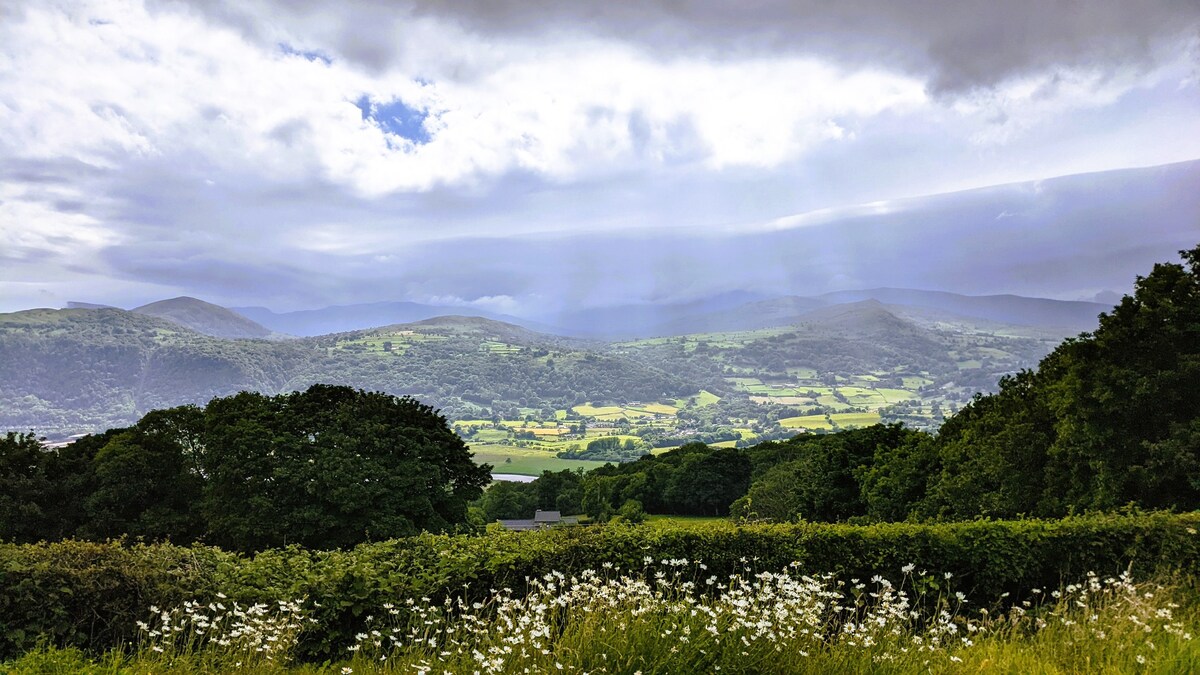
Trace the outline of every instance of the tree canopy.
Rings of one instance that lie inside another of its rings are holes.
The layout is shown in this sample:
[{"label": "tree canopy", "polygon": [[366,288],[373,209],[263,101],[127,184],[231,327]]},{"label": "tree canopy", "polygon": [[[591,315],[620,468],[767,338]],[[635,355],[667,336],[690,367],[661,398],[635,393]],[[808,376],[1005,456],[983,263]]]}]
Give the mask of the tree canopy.
[{"label": "tree canopy", "polygon": [[[475,465],[468,448],[435,410],[413,399],[331,385],[315,385],[303,392],[272,396],[246,392],[213,400],[204,408],[189,406],[151,412],[132,426],[83,439],[60,450],[45,452],[33,437],[10,434],[0,442],[0,479],[8,489],[0,503],[5,539],[28,540],[69,535],[97,538],[123,535],[180,541],[203,540],[237,550],[255,550],[293,543],[318,548],[346,547],[370,539],[384,539],[427,531],[449,531],[466,522],[468,503],[478,498],[490,480],[489,467]],[[74,486],[70,494],[55,486]]]}]

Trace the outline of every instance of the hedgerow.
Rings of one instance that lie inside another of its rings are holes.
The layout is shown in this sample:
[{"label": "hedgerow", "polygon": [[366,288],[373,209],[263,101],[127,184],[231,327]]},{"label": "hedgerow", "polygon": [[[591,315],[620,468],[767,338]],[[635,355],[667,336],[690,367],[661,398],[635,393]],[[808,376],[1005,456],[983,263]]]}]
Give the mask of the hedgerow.
[{"label": "hedgerow", "polygon": [[131,643],[149,606],[176,606],[189,599],[211,602],[219,591],[238,603],[304,599],[315,624],[300,637],[300,657],[319,660],[342,654],[369,615],[400,598],[487,597],[494,588],[524,588],[527,579],[555,570],[569,574],[610,564],[639,569],[646,558],[702,560],[713,574],[724,575],[751,569],[779,570],[794,562],[797,570],[834,574],[843,579],[867,578],[881,570],[899,570],[906,565],[953,574],[956,589],[971,597],[992,599],[1036,587],[1055,588],[1092,572],[1108,575],[1131,569],[1140,577],[1174,573],[1194,576],[1200,563],[1200,514],[1085,515],[1058,520],[980,521],[939,524],[892,523],[863,526],[835,524],[744,525],[717,523],[704,527],[593,526],[532,532],[489,531],[486,535],[425,535],[362,545],[348,550],[319,551],[290,547],[247,556],[198,545],[65,542],[22,545],[0,543],[0,659],[15,657],[42,642],[97,652]]}]

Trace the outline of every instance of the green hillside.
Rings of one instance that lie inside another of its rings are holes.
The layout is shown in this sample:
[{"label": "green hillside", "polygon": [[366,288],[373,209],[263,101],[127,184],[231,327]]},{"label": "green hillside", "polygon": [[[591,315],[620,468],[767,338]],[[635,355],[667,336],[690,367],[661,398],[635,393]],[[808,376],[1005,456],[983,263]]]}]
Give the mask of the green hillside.
[{"label": "green hillside", "polygon": [[209,337],[162,319],[115,309],[73,309],[69,310],[33,310],[0,316],[0,429],[34,429],[44,434],[75,433],[129,424],[150,409],[197,403],[243,390],[277,393],[330,382],[398,394],[411,394],[444,410],[451,417],[516,413],[521,407],[560,409],[591,400],[611,401],[674,398],[694,393],[679,377],[627,358],[578,349],[576,344],[491,320],[438,320],[296,341],[230,340]]}]

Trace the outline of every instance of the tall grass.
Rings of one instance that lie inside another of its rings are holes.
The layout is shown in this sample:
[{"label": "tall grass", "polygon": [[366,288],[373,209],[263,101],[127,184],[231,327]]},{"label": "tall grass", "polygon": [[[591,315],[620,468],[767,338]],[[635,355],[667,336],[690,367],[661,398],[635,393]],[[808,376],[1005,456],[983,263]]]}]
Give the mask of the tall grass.
[{"label": "tall grass", "polygon": [[[572,576],[554,571],[527,581],[523,589],[493,589],[484,601],[405,599],[381,607],[377,615],[364,617],[362,630],[342,662],[318,666],[289,664],[288,657],[308,619],[299,602],[246,608],[232,603],[188,604],[177,610],[156,610],[143,626],[142,641],[130,655],[111,654],[103,661],[89,661],[78,652],[42,650],[8,666],[14,672],[215,672],[454,673],[865,673],[972,672],[1051,673],[1200,673],[1200,652],[1191,636],[1200,620],[1195,604],[1179,607],[1179,600],[1193,595],[1188,583],[1135,583],[1130,575],[1092,575],[1057,590],[1031,589],[1025,598],[997,598],[990,607],[976,607],[954,590],[954,578],[906,567],[887,578],[841,580],[829,575],[804,575],[795,565],[778,571],[748,571],[717,578],[700,561],[647,559],[644,568],[628,569],[607,565]],[[58,671],[51,669],[54,658],[80,667]]]}]

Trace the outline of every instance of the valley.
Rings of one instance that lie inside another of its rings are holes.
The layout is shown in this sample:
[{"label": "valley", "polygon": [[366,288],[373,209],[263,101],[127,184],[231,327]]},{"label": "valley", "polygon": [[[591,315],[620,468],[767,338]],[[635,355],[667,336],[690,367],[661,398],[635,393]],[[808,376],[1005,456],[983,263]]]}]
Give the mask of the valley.
[{"label": "valley", "polygon": [[[800,314],[773,311],[758,298],[726,312],[722,324],[741,329],[608,341],[552,334],[482,317],[448,316],[305,338],[286,338],[227,309],[189,298],[151,304],[153,312],[100,308],[37,310],[0,315],[0,375],[8,384],[0,401],[0,428],[35,431],[53,440],[129,424],[151,408],[194,404],[247,389],[275,395],[325,381],[417,398],[437,407],[471,446],[479,462],[492,464],[499,473],[536,475],[546,470],[590,469],[609,461],[627,461],[696,441],[724,447],[741,447],[803,433],[821,433],[898,421],[917,429],[933,429],[977,393],[993,391],[1000,377],[1034,365],[1069,331],[1063,328],[1009,324],[930,307],[885,304],[874,298],[830,305],[781,299],[772,304]],[[228,338],[252,333],[261,339]]]}]

